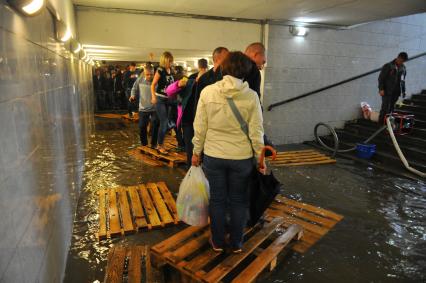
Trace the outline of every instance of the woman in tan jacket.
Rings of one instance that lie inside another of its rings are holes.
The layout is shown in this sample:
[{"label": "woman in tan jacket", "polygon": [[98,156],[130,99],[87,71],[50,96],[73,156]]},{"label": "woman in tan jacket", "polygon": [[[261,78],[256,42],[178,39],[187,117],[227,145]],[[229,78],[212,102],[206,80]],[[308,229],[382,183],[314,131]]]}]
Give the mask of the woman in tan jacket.
[{"label": "woman in tan jacket", "polygon": [[[230,52],[222,64],[223,80],[206,87],[201,93],[194,123],[195,134],[193,140],[194,146],[192,164],[197,167],[200,163],[200,154],[204,152],[203,168],[210,185],[210,200],[209,205],[212,237],[211,242],[213,249],[218,252],[222,252],[225,245],[225,234],[229,232],[231,249],[236,253],[242,252],[243,230],[247,222],[249,199],[248,183],[253,167],[253,156],[259,157],[263,144],[263,121],[260,103],[256,92],[250,89],[247,82],[243,82],[251,67],[250,59],[241,52]],[[248,137],[243,131],[237,119],[229,105],[227,99],[232,99],[249,128]],[[230,231],[225,231],[226,222],[225,217],[228,202],[231,218]]]}]

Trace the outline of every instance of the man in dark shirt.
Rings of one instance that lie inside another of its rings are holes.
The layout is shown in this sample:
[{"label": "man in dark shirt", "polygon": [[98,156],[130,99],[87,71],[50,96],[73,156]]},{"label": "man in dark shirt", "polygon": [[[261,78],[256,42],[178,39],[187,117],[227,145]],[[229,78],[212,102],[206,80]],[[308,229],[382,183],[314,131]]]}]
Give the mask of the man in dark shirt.
[{"label": "man in dark shirt", "polygon": [[97,111],[102,110],[104,110],[105,102],[105,94],[104,89],[106,85],[104,76],[102,74],[100,69],[96,69],[95,74],[93,77],[93,84],[95,95],[95,107]]},{"label": "man in dark shirt", "polygon": [[123,88],[125,92],[127,101],[128,103],[128,111],[129,117],[133,117],[133,111],[132,111],[135,107],[134,103],[129,101],[129,99],[131,95],[131,90],[133,86],[133,85],[137,78],[136,69],[136,63],[132,62],[130,65],[128,70],[124,73],[123,78]]},{"label": "man in dark shirt", "polygon": [[263,44],[259,42],[255,42],[246,47],[245,54],[252,60],[252,66],[251,70],[249,74],[245,79],[248,83],[250,88],[255,91],[258,95],[260,100],[261,97],[260,90],[261,81],[261,77],[260,70],[262,70],[265,63],[266,63],[266,59],[265,48]]},{"label": "man in dark shirt", "polygon": [[401,52],[396,59],[384,65],[381,70],[378,80],[379,93],[382,98],[382,102],[379,119],[379,123],[385,123],[385,115],[390,113],[394,111],[395,104],[401,94],[405,97],[405,85],[406,69],[404,64],[408,59],[408,54],[405,52]]},{"label": "man in dark shirt", "polygon": [[[252,66],[251,70],[249,74],[244,81],[248,81],[249,87],[257,93],[260,101],[261,101],[261,95],[260,91],[261,81],[261,77],[260,70],[262,70],[266,61],[266,55],[265,48],[263,44],[259,42],[255,42],[247,46],[245,53],[252,61]],[[268,139],[266,135],[264,135],[264,144],[267,145],[274,146],[272,142]],[[270,156],[269,150],[266,154],[266,156]]]},{"label": "man in dark shirt", "polygon": [[200,73],[201,75],[207,72],[208,67],[208,63],[207,59],[202,58],[198,60],[198,70],[197,72],[190,75],[189,78],[190,79],[197,79],[197,76],[198,78]]},{"label": "man in dark shirt", "polygon": [[196,93],[195,98],[195,108],[196,106],[202,90],[207,86],[213,84],[218,81],[222,80],[222,74],[221,70],[220,65],[230,51],[227,48],[223,47],[217,47],[213,52],[212,56],[213,58],[213,64],[214,64],[213,68],[208,71],[203,75],[199,78],[197,85]]}]

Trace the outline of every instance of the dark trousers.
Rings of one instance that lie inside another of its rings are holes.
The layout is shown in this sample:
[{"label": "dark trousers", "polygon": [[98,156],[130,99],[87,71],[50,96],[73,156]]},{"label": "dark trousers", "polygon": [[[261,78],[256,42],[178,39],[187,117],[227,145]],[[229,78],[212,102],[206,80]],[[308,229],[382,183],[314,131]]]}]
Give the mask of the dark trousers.
[{"label": "dark trousers", "polygon": [[384,95],[386,96],[382,96],[382,103],[379,118],[379,123],[383,124],[385,123],[384,121],[385,115],[393,112],[394,110],[395,104],[398,100],[399,96],[397,95]]},{"label": "dark trousers", "polygon": [[148,144],[147,132],[147,128],[150,121],[151,123],[151,147],[155,147],[157,145],[158,129],[158,119],[156,113],[157,112],[145,112],[139,111],[139,120],[140,138],[141,144],[145,146]]},{"label": "dark trousers", "polygon": [[168,130],[168,117],[167,100],[159,97],[157,97],[157,101],[156,106],[155,104],[157,116],[159,120],[158,143],[159,145],[163,145],[166,134]]},{"label": "dark trousers", "polygon": [[185,150],[187,157],[187,164],[188,170],[191,165],[192,156],[193,150],[193,145],[192,140],[194,136],[194,131],[193,124],[182,124],[183,133],[183,137],[185,146]]},{"label": "dark trousers", "polygon": [[[204,155],[203,164],[203,169],[209,182],[210,188],[209,213],[210,211],[212,240],[216,247],[225,247],[225,233],[229,232],[230,236],[230,243],[232,248],[241,248],[243,241],[243,230],[247,223],[249,202],[249,177],[253,168],[252,158],[241,160],[233,160],[216,158]],[[226,220],[227,206],[230,211],[230,224],[226,232]]]},{"label": "dark trousers", "polygon": [[96,106],[96,110],[105,110],[105,95],[106,97],[105,91],[101,90],[97,90],[96,92],[95,90]]}]

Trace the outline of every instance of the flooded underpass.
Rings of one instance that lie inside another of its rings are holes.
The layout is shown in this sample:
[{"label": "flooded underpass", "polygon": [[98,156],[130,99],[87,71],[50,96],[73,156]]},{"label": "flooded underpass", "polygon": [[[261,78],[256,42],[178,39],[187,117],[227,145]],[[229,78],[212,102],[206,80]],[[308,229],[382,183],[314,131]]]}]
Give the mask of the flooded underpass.
[{"label": "flooded underpass", "polygon": [[[344,216],[343,220],[339,223],[323,238],[303,255],[293,253],[276,267],[275,271],[261,278],[260,282],[424,282],[426,271],[426,184],[420,181],[399,178],[367,166],[343,159],[338,159],[337,165],[328,165],[274,168],[274,174],[281,180],[285,187],[285,196],[331,210]],[[108,251],[113,244],[144,244],[153,245],[182,229],[185,225],[163,228],[106,240],[98,241],[96,234],[98,227],[98,205],[97,190],[122,186],[127,186],[154,181],[165,181],[172,192],[176,194],[185,170],[166,167],[152,167],[134,159],[127,152],[139,145],[137,125],[117,119],[96,118],[95,130],[90,139],[90,148],[87,155],[82,189],[78,205],[64,282],[92,282],[103,281]]]}]

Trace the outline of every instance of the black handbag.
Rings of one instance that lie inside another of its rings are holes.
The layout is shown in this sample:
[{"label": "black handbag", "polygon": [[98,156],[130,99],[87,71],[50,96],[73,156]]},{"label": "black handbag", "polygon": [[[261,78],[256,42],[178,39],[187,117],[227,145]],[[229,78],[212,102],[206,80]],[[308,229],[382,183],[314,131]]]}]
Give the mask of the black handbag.
[{"label": "black handbag", "polygon": [[[258,171],[257,165],[255,161],[255,154],[253,149],[253,167],[249,184],[250,196],[249,214],[250,212],[249,226],[254,226],[262,216],[265,211],[270,205],[280,191],[282,186],[280,182],[275,177],[272,172],[265,175]],[[252,144],[249,135],[249,129],[247,124],[241,115],[232,98],[227,98],[227,101],[234,115],[238,121],[242,130],[247,136],[251,145]],[[265,157],[265,151],[268,150],[272,152],[272,159],[275,159],[276,155],[276,151],[270,146],[265,146],[262,150],[259,160],[259,166],[261,166]]]}]

